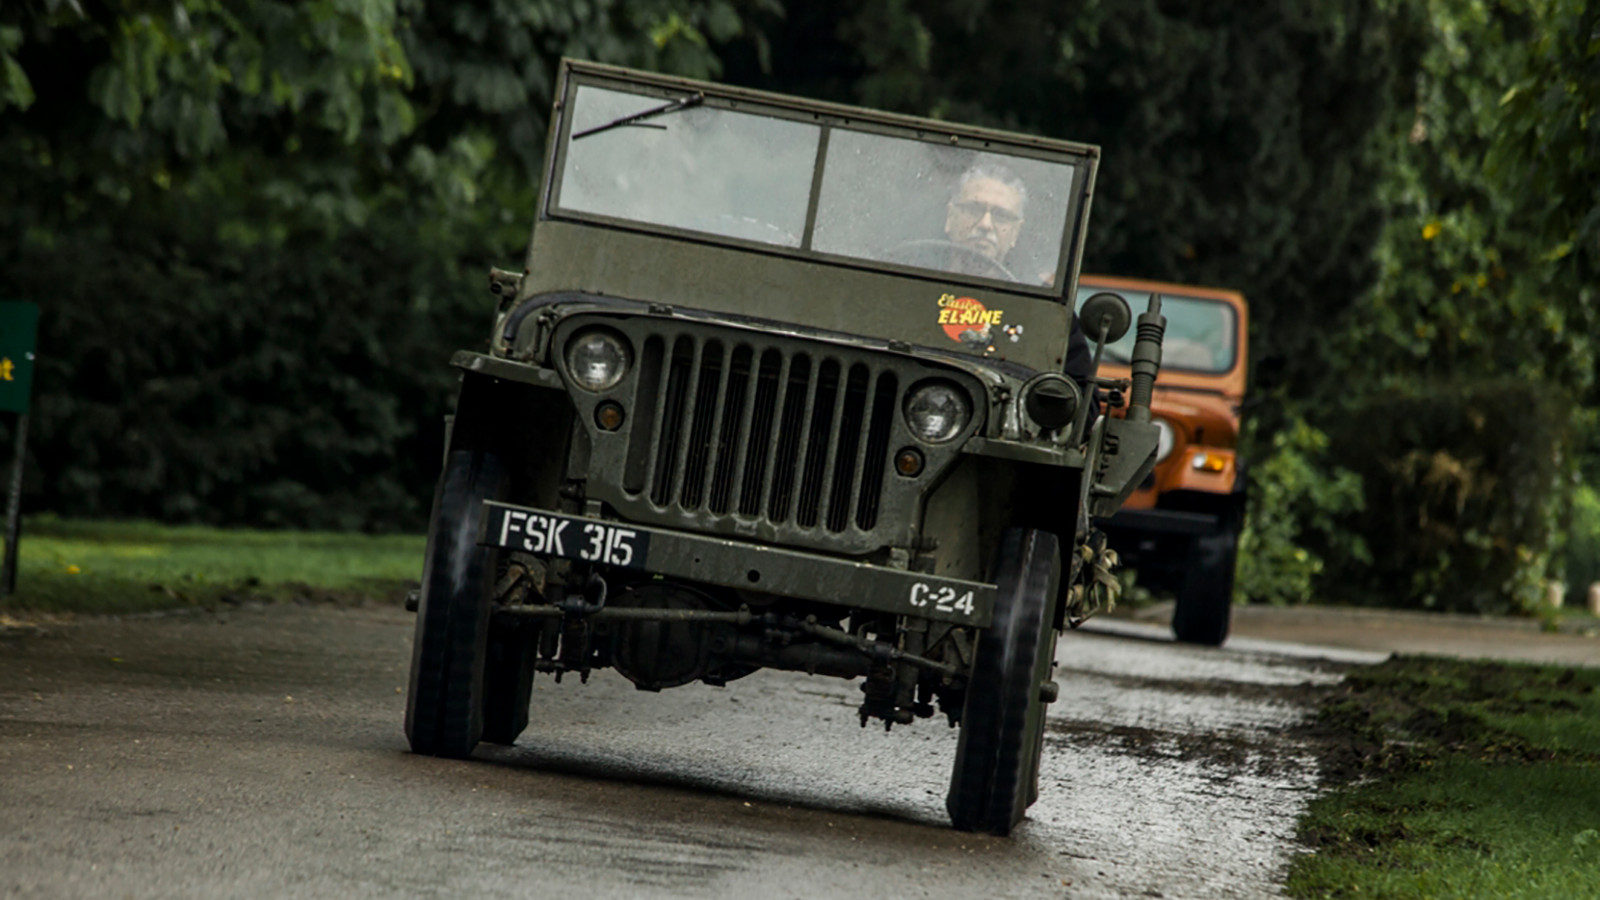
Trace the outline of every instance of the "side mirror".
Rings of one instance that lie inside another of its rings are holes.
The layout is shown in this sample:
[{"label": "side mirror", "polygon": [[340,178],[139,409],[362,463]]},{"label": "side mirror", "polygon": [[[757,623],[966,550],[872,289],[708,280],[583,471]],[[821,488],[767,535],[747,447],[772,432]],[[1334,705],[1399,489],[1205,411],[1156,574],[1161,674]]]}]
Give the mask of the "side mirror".
[{"label": "side mirror", "polygon": [[1082,330],[1090,341],[1098,343],[1112,343],[1121,338],[1128,330],[1132,322],[1131,310],[1126,300],[1119,295],[1108,292],[1102,292],[1089,297],[1078,313]]}]

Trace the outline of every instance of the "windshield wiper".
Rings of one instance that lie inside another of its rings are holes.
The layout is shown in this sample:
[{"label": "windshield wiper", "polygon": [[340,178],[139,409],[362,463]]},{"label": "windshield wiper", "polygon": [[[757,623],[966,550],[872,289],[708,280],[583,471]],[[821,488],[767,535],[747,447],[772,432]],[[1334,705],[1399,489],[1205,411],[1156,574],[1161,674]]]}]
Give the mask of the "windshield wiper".
[{"label": "windshield wiper", "polygon": [[700,105],[704,100],[704,93],[696,93],[662,105],[616,119],[572,135],[570,140],[576,140],[619,127],[634,125],[647,119]]}]

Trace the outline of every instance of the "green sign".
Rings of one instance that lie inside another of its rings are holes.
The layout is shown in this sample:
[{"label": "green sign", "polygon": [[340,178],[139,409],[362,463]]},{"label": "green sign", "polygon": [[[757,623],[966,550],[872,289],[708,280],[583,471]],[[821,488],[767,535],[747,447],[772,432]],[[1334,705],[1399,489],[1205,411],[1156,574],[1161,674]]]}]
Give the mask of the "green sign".
[{"label": "green sign", "polygon": [[28,412],[34,363],[34,352],[39,309],[36,304],[25,302],[0,302],[0,411],[24,414]]}]

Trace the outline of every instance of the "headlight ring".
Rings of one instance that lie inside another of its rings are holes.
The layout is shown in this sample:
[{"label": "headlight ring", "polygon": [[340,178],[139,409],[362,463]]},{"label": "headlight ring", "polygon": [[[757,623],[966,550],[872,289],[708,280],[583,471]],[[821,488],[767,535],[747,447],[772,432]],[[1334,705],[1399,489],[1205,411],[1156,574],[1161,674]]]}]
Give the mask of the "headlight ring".
[{"label": "headlight ring", "polygon": [[951,440],[965,430],[972,418],[972,404],[965,390],[951,382],[935,380],[922,383],[908,393],[904,406],[904,416],[911,433],[920,440],[929,443],[941,443]]},{"label": "headlight ring", "polygon": [[626,374],[631,363],[631,351],[625,338],[610,329],[597,327],[582,330],[568,341],[565,358],[568,372],[578,386],[591,392],[601,392],[616,386]]}]

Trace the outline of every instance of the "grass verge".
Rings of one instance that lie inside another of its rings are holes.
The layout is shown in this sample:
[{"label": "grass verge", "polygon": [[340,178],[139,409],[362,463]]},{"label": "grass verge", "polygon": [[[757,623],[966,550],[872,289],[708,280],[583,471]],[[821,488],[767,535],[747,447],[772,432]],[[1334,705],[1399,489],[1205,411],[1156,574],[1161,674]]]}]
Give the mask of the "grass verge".
[{"label": "grass verge", "polygon": [[1323,710],[1316,727],[1329,742],[1330,774],[1347,785],[1314,801],[1301,824],[1300,838],[1313,852],[1294,860],[1286,887],[1290,896],[1302,898],[1575,898],[1600,896],[1600,670],[1459,661],[1422,657],[1400,657],[1353,673]]},{"label": "grass verge", "polygon": [[406,585],[420,576],[424,541],[420,536],[235,530],[188,526],[162,526],[149,523],[67,520],[40,515],[26,520],[20,541],[17,592],[0,600],[0,613],[131,613],[190,606],[206,607],[249,600],[326,599],[347,602],[401,602]]}]

